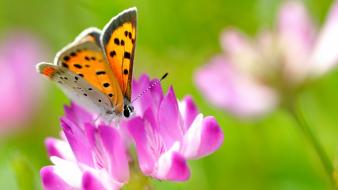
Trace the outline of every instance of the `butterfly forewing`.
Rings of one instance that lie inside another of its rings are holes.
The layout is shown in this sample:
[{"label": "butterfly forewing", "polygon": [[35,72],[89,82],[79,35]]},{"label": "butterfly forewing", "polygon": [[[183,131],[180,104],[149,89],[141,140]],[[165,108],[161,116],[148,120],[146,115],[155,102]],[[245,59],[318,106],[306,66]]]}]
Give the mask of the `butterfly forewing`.
[{"label": "butterfly forewing", "polygon": [[112,70],[118,81],[124,96],[130,102],[131,92],[131,85],[133,66],[135,48],[136,36],[136,10],[134,7],[123,12],[112,19],[105,27],[103,31],[103,36],[101,36],[102,45]]},{"label": "butterfly forewing", "polygon": [[95,88],[85,80],[79,76],[65,68],[54,65],[47,63],[40,63],[37,67],[39,72],[53,81],[55,81],[58,85],[68,97],[78,104],[82,106],[95,113],[100,113],[98,114],[105,113],[111,111],[111,103],[109,99],[105,95]]},{"label": "butterfly forewing", "polygon": [[68,70],[81,77],[95,88],[106,95],[111,102],[115,112],[121,113],[123,106],[123,96],[120,87],[109,66],[103,53],[101,48],[98,43],[97,37],[99,36],[99,32],[89,32],[87,29],[88,33],[87,35],[82,33],[77,39],[70,47],[63,50],[59,53],[56,59],[59,66],[64,68],[64,69]]}]

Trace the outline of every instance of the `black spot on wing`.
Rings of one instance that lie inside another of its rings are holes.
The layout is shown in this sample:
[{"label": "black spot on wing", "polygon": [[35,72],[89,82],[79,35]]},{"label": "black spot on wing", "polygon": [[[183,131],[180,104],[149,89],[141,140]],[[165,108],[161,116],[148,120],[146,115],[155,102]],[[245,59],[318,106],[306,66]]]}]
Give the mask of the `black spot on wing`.
[{"label": "black spot on wing", "polygon": [[104,71],[98,71],[97,70],[96,75],[103,75],[107,73]]},{"label": "black spot on wing", "polygon": [[129,73],[127,69],[124,69],[123,74],[126,75]]},{"label": "black spot on wing", "polygon": [[116,51],[115,50],[110,52],[110,57],[114,57],[116,55]]},{"label": "black spot on wing", "polygon": [[68,56],[64,56],[63,59],[65,61],[69,61],[70,57]]},{"label": "black spot on wing", "polygon": [[81,67],[83,66],[77,63],[73,65],[75,67],[79,69],[83,68]]},{"label": "black spot on wing", "polygon": [[117,37],[116,39],[115,37],[114,42],[116,45],[120,45],[120,41]]},{"label": "black spot on wing", "polygon": [[128,52],[124,52],[124,58],[129,59],[131,58],[131,54]]},{"label": "black spot on wing", "polygon": [[62,66],[66,68],[69,68],[68,64],[64,62],[62,62]]},{"label": "black spot on wing", "polygon": [[108,87],[111,85],[108,83],[104,83],[103,86],[107,88]]},{"label": "black spot on wing", "polygon": [[108,43],[111,38],[112,35],[111,35],[113,31],[120,27],[125,23],[130,23],[134,26],[132,27],[136,27],[137,14],[135,9],[131,9],[131,10],[123,12],[123,14],[119,15],[118,19],[116,19],[109,23],[106,29],[106,32],[104,33],[102,41],[103,41],[103,46],[105,47]]}]

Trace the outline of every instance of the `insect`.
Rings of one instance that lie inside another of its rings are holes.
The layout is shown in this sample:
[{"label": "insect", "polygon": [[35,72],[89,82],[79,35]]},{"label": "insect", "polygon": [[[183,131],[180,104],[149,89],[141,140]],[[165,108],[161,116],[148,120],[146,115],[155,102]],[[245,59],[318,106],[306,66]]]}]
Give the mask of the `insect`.
[{"label": "insect", "polygon": [[120,118],[124,117],[127,118],[131,116],[134,109],[131,103],[131,85],[136,39],[137,8],[130,8],[113,17],[106,25],[102,31],[93,27],[85,30],[70,44],[58,52],[54,60],[54,64],[48,63],[38,63],[37,68],[38,72],[56,82],[67,96],[81,106],[93,112],[98,114],[105,119]]}]

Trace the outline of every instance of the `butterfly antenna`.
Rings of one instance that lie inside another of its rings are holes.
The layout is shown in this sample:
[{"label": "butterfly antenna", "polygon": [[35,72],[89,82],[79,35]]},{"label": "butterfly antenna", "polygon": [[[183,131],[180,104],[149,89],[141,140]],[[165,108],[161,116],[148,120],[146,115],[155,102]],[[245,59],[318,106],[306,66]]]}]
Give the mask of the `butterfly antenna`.
[{"label": "butterfly antenna", "polygon": [[132,104],[138,99],[141,97],[151,89],[155,86],[157,85],[168,76],[168,73],[165,73],[160,79],[160,80],[155,81],[152,83],[143,91],[135,98],[132,100],[131,104]]}]

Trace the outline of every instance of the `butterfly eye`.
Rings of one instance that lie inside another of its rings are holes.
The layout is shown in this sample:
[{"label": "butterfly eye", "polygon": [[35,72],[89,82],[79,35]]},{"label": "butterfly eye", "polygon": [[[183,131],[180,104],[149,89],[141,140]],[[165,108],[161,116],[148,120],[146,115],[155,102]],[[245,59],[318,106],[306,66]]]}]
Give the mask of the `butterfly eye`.
[{"label": "butterfly eye", "polygon": [[124,105],[124,108],[123,113],[124,117],[129,118],[133,112],[134,111],[134,107],[131,105]]},{"label": "butterfly eye", "polygon": [[123,113],[124,117],[129,118],[130,117],[130,113],[129,109],[124,109]]}]

